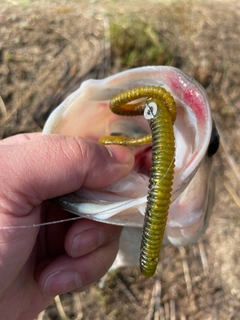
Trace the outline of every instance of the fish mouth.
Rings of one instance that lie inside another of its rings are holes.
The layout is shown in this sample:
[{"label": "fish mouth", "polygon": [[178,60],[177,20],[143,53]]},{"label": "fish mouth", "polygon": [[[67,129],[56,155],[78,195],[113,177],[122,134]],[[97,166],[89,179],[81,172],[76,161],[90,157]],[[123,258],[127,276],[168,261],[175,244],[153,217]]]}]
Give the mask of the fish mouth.
[{"label": "fish mouth", "polygon": [[[149,178],[152,165],[152,144],[148,144],[142,146],[130,147],[135,157],[135,161],[132,171],[125,177],[108,187],[98,190],[88,190],[81,188],[72,194],[60,197],[57,202],[67,210],[80,215],[96,220],[102,221],[113,224],[141,227],[143,223],[143,217],[145,213],[146,201],[148,193]],[[189,181],[189,176],[185,176],[185,180],[181,178],[188,167],[188,162],[197,146],[196,139],[196,128],[189,119],[188,113],[182,105],[178,104],[177,107],[179,116],[175,122],[174,129],[175,135],[176,155],[175,172],[173,184],[172,202],[186,187]],[[139,137],[150,133],[150,128],[148,122],[142,117],[134,117],[128,118],[111,115],[105,125],[106,134],[114,136]],[[91,135],[87,137],[96,141],[104,134],[102,128],[97,136]]]},{"label": "fish mouth", "polygon": [[[89,138],[96,140],[104,136],[120,134],[132,137],[136,135],[144,135],[142,131],[150,133],[147,121],[141,118],[135,119],[113,115],[109,109],[109,100],[118,93],[123,92],[127,89],[142,85],[154,85],[163,87],[174,96],[177,107],[177,118],[174,124],[176,155],[175,168],[171,203],[166,231],[166,237],[173,243],[179,230],[179,239],[184,238],[188,240],[197,234],[204,222],[201,222],[207,208],[210,176],[209,161],[205,157],[209,143],[212,127],[212,118],[208,98],[203,88],[190,77],[180,70],[171,67],[159,66],[152,66],[126,71],[102,80],[88,80],[64,102],[57,109],[49,119],[44,129],[44,133],[58,133]],[[142,227],[148,190],[149,176],[152,164],[152,148],[150,144],[142,147],[137,147],[132,149],[135,156],[135,163],[132,171],[125,177],[112,186],[97,191],[80,189],[73,194],[61,197],[59,205],[76,214],[107,223],[137,227]],[[91,126],[83,121],[79,133],[79,119],[91,119]],[[121,189],[120,195],[114,191]],[[187,236],[186,228],[190,228]],[[196,226],[194,232],[192,226]]]},{"label": "fish mouth", "polygon": [[137,148],[134,152],[135,160],[133,168],[134,171],[140,174],[147,175],[145,176],[149,177],[152,163],[152,146],[148,146],[150,145],[139,148]]}]

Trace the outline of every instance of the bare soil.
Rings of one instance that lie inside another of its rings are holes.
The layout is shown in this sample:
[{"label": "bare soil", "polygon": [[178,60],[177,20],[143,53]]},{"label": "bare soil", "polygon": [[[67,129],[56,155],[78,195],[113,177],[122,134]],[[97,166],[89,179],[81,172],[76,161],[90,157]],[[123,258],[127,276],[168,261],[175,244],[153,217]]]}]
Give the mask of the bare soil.
[{"label": "bare soil", "polygon": [[[152,279],[145,279],[136,268],[124,268],[113,274],[108,275],[104,288],[100,289],[97,285],[85,293],[70,293],[60,297],[65,313],[69,319],[99,320],[142,319],[175,319],[204,320],[220,319],[238,320],[240,312],[240,281],[239,276],[240,254],[240,128],[240,93],[239,89],[240,79],[240,1],[218,1],[187,1],[171,2],[149,1],[148,5],[140,1],[135,1],[131,4],[115,1],[73,1],[33,2],[16,6],[4,3],[0,8],[0,95],[7,107],[7,115],[0,102],[1,132],[3,138],[21,132],[40,131],[49,113],[70,93],[79,86],[82,81],[88,78],[101,78],[129,67],[122,58],[126,53],[124,46],[120,49],[119,40],[109,33],[112,23],[123,26],[124,36],[132,37],[133,20],[136,33],[136,47],[139,42],[138,36],[148,35],[156,45],[163,44],[163,62],[179,67],[199,81],[207,90],[221,138],[221,147],[216,157],[213,170],[216,181],[216,202],[207,231],[200,242],[192,246],[177,248],[168,247],[164,248],[158,271]],[[57,301],[49,306],[38,319],[64,319]],[[159,57],[145,56],[142,61],[134,60],[132,65],[151,64],[159,63]],[[140,50],[150,52],[148,45],[144,45]],[[151,28],[142,28],[143,23]]]}]

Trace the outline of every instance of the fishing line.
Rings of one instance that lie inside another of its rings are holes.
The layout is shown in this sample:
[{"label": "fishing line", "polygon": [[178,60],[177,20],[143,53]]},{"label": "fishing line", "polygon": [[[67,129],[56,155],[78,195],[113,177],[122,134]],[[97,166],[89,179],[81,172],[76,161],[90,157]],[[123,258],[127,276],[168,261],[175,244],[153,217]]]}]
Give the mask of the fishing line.
[{"label": "fishing line", "polygon": [[73,221],[83,218],[79,216],[77,217],[76,217],[65,219],[55,221],[47,222],[36,224],[29,225],[13,226],[0,226],[0,230],[17,229],[35,228],[38,227],[50,225],[63,223],[66,222]]}]

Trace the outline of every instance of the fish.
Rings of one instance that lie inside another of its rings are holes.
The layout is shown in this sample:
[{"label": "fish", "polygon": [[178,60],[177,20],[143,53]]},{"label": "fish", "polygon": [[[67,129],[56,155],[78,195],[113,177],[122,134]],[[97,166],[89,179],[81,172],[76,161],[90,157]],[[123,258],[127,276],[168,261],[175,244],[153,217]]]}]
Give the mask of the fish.
[{"label": "fish", "polygon": [[[47,120],[43,129],[43,134],[60,134],[83,137],[96,141],[105,136],[122,136],[132,138],[136,138],[151,134],[151,130],[148,122],[144,116],[134,116],[128,117],[114,113],[109,109],[109,104],[112,99],[128,90],[134,90],[138,87],[147,86],[153,86],[162,88],[172,96],[176,104],[177,115],[173,127],[175,139],[175,165],[169,211],[163,239],[163,245],[182,246],[188,245],[196,242],[206,230],[214,202],[215,187],[212,172],[212,162],[219,145],[219,136],[212,115],[209,100],[206,92],[203,87],[192,78],[181,70],[170,66],[147,66],[120,72],[100,80],[91,79],[84,82],[52,112]],[[66,210],[79,216],[111,224],[124,226],[120,239],[119,251],[112,268],[116,268],[124,266],[137,266],[139,259],[139,253],[149,188],[149,178],[152,162],[152,145],[147,144],[139,146],[131,147],[135,157],[135,163],[131,172],[126,176],[110,186],[99,190],[90,190],[81,188],[73,193],[56,198],[54,202]]]}]

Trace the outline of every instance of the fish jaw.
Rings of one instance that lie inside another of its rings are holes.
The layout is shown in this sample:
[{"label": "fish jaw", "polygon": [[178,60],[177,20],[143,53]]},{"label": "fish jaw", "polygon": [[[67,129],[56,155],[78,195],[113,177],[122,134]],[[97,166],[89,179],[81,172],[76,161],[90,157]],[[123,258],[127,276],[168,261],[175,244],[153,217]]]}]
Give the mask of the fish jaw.
[{"label": "fish jaw", "polygon": [[[143,117],[133,117],[129,118],[113,114],[109,109],[109,100],[117,94],[128,89],[144,85],[155,85],[163,87],[170,92],[177,104],[177,117],[174,128],[176,143],[176,165],[174,177],[172,197],[164,240],[164,244],[183,245],[196,241],[201,235],[206,225],[207,215],[210,211],[211,204],[209,200],[209,188],[211,161],[206,155],[211,135],[212,125],[211,112],[207,96],[203,88],[193,79],[178,69],[164,66],[153,66],[128,70],[101,80],[87,80],[73,93],[51,114],[44,127],[43,134],[56,133],[85,137],[97,141],[100,137],[111,134],[121,124],[128,124],[127,130],[136,132],[138,127],[149,134],[150,130],[146,121]],[[133,171],[127,176],[111,186],[102,190],[88,190],[80,189],[73,194],[64,196],[56,200],[59,205],[72,212],[88,218],[97,220],[107,223],[118,224],[127,227],[134,227],[141,230],[143,222],[143,217],[145,210],[148,185],[148,177],[137,173]],[[144,155],[145,159],[149,159],[150,150],[141,152],[141,148],[134,150],[136,158],[140,154]],[[85,124],[87,119],[91,119],[91,126]],[[139,191],[133,197],[131,190]]]}]

